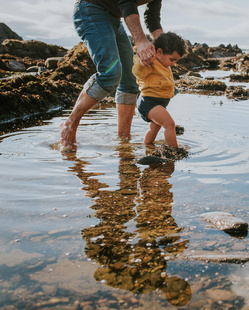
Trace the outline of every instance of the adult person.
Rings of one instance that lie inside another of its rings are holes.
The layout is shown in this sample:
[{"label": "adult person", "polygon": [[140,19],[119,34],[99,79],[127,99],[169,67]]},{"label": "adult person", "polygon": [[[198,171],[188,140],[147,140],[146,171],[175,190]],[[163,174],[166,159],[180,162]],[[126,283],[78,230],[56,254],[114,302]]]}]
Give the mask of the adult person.
[{"label": "adult person", "polygon": [[74,23],[76,31],[86,45],[90,55],[96,67],[97,71],[85,84],[68,119],[60,125],[60,141],[63,146],[73,146],[76,141],[76,134],[78,126],[83,115],[109,94],[116,90],[115,98],[118,114],[118,133],[119,137],[129,137],[131,125],[134,113],[137,97],[139,92],[136,80],[132,73],[133,59],[133,51],[131,43],[121,21],[122,16],[135,41],[138,55],[145,66],[152,66],[154,62],[155,52],[154,46],[147,38],[142,28],[138,8],[139,5],[146,4],[144,16],[145,24],[151,35],[153,40],[162,33],[161,19],[160,14],[162,0],[77,0],[74,9]]}]

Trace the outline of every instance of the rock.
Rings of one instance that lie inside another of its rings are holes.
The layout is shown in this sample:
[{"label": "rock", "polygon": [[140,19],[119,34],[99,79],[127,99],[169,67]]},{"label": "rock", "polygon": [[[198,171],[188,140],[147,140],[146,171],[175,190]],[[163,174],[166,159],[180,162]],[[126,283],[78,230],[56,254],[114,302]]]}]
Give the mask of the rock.
[{"label": "rock", "polygon": [[44,60],[40,59],[33,59],[28,57],[22,58],[7,54],[2,54],[4,55],[0,55],[0,69],[8,71],[10,70],[8,66],[8,63],[13,60],[22,64],[24,65],[26,69],[33,66],[44,66]]},{"label": "rock", "polygon": [[6,39],[10,39],[23,40],[22,38],[9,28],[6,24],[2,23],[0,23],[0,43],[1,43]]},{"label": "rock", "polygon": [[149,155],[150,156],[145,156],[139,159],[138,162],[139,164],[146,165],[158,164],[159,163],[167,162],[167,159],[162,158],[157,156]]},{"label": "rock", "polygon": [[214,77],[210,77],[212,76],[208,77],[205,77],[206,80],[214,80]]},{"label": "rock", "polygon": [[233,245],[232,248],[233,251],[246,251],[247,249],[247,248],[246,244],[242,243],[237,243]]},{"label": "rock", "polygon": [[208,57],[213,58],[231,57],[238,55],[237,54],[242,52],[242,51],[237,45],[233,46],[230,45],[232,44],[229,44],[226,46],[222,44],[217,47],[209,47],[207,52],[208,56]]},{"label": "rock", "polygon": [[238,100],[245,100],[249,99],[249,90],[245,90],[242,86],[229,86],[226,90],[226,95],[229,99],[233,99],[236,98]]},{"label": "rock", "polygon": [[13,55],[19,57],[30,57],[36,59],[45,59],[51,57],[62,57],[67,53],[66,49],[60,46],[49,44],[44,43],[44,42],[33,40],[25,41],[21,41],[12,39],[8,39],[3,41],[2,45],[6,49],[8,54]]},{"label": "rock", "polygon": [[79,86],[71,83],[67,81],[63,81],[63,83],[54,81],[49,78],[43,77],[48,73],[44,73],[40,75],[25,74],[13,78],[0,81],[0,123],[13,122],[17,119],[25,117],[30,117],[33,115],[40,115],[44,113],[50,113],[55,109],[61,108],[73,105],[80,91]]},{"label": "rock", "polygon": [[220,60],[216,58],[209,58],[205,60],[207,61],[205,62],[209,65],[209,69],[215,69],[219,68],[220,64]]},{"label": "rock", "polygon": [[[50,113],[54,110],[70,107],[74,104],[85,82],[96,70],[92,61],[84,44],[82,43],[70,50],[65,57],[63,61],[55,71],[51,72],[50,71],[35,75],[28,73],[7,79],[0,80],[0,123],[13,122],[19,119],[36,115],[41,115],[45,113]],[[22,59],[12,55],[5,54],[1,56],[0,63],[0,74],[4,74],[4,70],[7,70],[7,63],[13,60],[18,61]],[[34,66],[40,66],[38,73],[44,72],[44,61],[36,60],[26,57],[24,65],[27,68]]]},{"label": "rock", "polygon": [[235,57],[232,57],[228,58],[224,58],[220,60],[220,67],[222,70],[226,70],[235,69],[236,67],[236,59]]},{"label": "rock", "polygon": [[58,66],[58,62],[63,61],[63,57],[50,57],[52,58],[47,58],[45,62],[45,66],[49,69],[56,69]]},{"label": "rock", "polygon": [[230,80],[230,82],[249,82],[249,75],[245,76],[246,75],[235,74],[233,74],[229,76]]},{"label": "rock", "polygon": [[68,297],[64,297],[56,298],[58,297],[53,297],[48,300],[42,301],[40,305],[43,307],[52,307],[59,304],[67,304],[69,303],[69,299]]},{"label": "rock", "polygon": [[2,54],[6,52],[6,50],[2,44],[0,42],[0,54]]},{"label": "rock", "polygon": [[227,86],[224,82],[213,80],[215,81],[209,80],[203,80],[199,78],[186,76],[180,79],[175,83],[178,88],[182,92],[188,92],[192,93],[193,92],[197,92],[194,90],[202,90],[204,94],[204,91],[210,95],[212,94],[210,93],[216,91],[214,92],[220,91],[224,92],[225,91]]},{"label": "rock", "polygon": [[193,53],[198,55],[204,58],[207,58],[208,54],[208,50],[209,46],[206,44],[195,43],[192,48]]},{"label": "rock", "polygon": [[240,71],[240,73],[242,76],[249,77],[249,54],[247,54],[245,55],[239,59],[239,63],[238,68]]},{"label": "rock", "polygon": [[232,291],[223,289],[211,288],[212,289],[207,289],[206,292],[207,296],[213,300],[217,302],[224,301],[232,300],[236,299],[237,296]]},{"label": "rock", "polygon": [[191,49],[189,49],[189,53],[184,57],[178,60],[177,63],[177,64],[182,66],[189,70],[196,70],[204,68],[208,68],[209,66],[205,59],[198,55],[193,53]]},{"label": "rock", "polygon": [[184,127],[180,126],[181,125],[176,125],[175,128],[176,135],[183,135],[185,130]]},{"label": "rock", "polygon": [[22,63],[15,60],[10,60],[7,64],[7,66],[9,70],[9,71],[13,71],[22,72],[26,71],[26,68]]},{"label": "rock", "polygon": [[32,66],[28,68],[27,67],[26,72],[37,72],[37,74],[39,70],[39,66]]},{"label": "rock", "polygon": [[202,214],[201,215],[202,218],[206,221],[214,225],[214,226],[220,230],[227,232],[234,231],[247,231],[248,229],[248,223],[242,219],[238,218],[231,214],[226,212],[220,212],[216,211],[218,212],[210,212]]},{"label": "rock", "polygon": [[160,158],[170,160],[180,160],[184,158],[188,158],[189,156],[189,155],[188,151],[181,147],[176,148],[174,147],[170,147],[166,145],[162,145],[151,153],[153,155]]},{"label": "rock", "polygon": [[76,301],[75,301],[71,309],[72,310],[81,310],[80,303],[78,300]]},{"label": "rock", "polygon": [[185,75],[190,76],[197,77],[201,78],[201,75],[199,73],[191,71],[190,71]]},{"label": "rock", "polygon": [[190,286],[188,282],[175,276],[171,276],[173,277],[169,277],[165,280],[166,286],[167,287],[162,290],[164,295],[169,302],[171,304],[176,307],[181,307],[188,304],[191,299],[192,295],[191,287]]},{"label": "rock", "polygon": [[199,55],[205,59],[210,58],[216,58],[229,57],[233,57],[237,55],[238,54],[242,53],[242,51],[237,45],[231,46],[233,45],[229,44],[226,46],[223,44],[222,44],[217,47],[210,47],[206,44],[205,43],[203,44],[195,43],[192,48],[192,50],[194,54]]},{"label": "rock", "polygon": [[74,83],[79,83],[83,85],[88,79],[92,74],[96,72],[96,68],[90,57],[87,49],[84,43],[80,42],[79,44],[75,46],[64,56],[64,60],[58,64],[58,67],[53,74],[52,72],[51,78],[54,80],[67,80]]},{"label": "rock", "polygon": [[240,251],[238,252],[227,253],[217,254],[210,253],[204,254],[195,254],[183,255],[179,255],[179,258],[183,258],[189,260],[195,260],[207,262],[223,263],[221,262],[228,263],[244,263],[249,261],[249,255],[247,254],[245,254]]},{"label": "rock", "polygon": [[26,72],[35,72],[39,74],[43,72],[47,72],[48,70],[46,67],[42,66],[32,66],[28,68],[27,67]]}]

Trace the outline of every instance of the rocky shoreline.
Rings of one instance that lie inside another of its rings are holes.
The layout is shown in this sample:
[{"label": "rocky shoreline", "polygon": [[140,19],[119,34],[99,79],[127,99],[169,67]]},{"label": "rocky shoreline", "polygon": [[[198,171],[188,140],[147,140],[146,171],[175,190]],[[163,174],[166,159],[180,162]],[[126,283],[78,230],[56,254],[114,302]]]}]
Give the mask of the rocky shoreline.
[{"label": "rocky shoreline", "polygon": [[[45,114],[55,110],[59,110],[72,107],[85,82],[96,70],[92,61],[84,44],[80,43],[69,50],[59,46],[48,44],[36,40],[25,41],[20,38],[3,39],[0,45],[0,124],[11,123],[19,119],[26,118],[31,116]],[[224,82],[216,80],[212,77],[202,78],[200,72],[207,70],[231,70],[234,72],[229,77],[229,81],[245,82],[249,82],[249,54],[243,54],[241,50],[238,46],[229,46],[210,47],[205,44],[197,44],[191,45],[189,42],[189,53],[187,57],[180,60],[173,69],[173,72],[177,87],[181,93],[196,93],[206,95],[226,95],[229,99],[236,100],[242,100],[249,99],[249,90],[242,86],[227,86]]]}]

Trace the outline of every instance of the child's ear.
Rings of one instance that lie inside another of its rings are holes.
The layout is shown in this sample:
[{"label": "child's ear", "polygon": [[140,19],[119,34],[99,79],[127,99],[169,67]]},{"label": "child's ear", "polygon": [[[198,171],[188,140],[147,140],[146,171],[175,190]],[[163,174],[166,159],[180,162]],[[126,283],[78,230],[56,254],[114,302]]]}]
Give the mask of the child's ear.
[{"label": "child's ear", "polygon": [[158,55],[162,55],[163,54],[163,50],[160,48],[158,48],[156,52]]}]

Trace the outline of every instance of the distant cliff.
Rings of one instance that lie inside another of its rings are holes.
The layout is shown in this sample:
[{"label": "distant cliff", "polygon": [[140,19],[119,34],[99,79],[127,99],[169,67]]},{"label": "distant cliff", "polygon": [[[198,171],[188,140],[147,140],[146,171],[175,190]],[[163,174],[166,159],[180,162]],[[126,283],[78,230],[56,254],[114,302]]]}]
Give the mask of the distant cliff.
[{"label": "distant cliff", "polygon": [[20,36],[10,29],[6,24],[2,23],[0,23],[0,43],[1,43],[6,39],[12,39],[23,40]]}]

